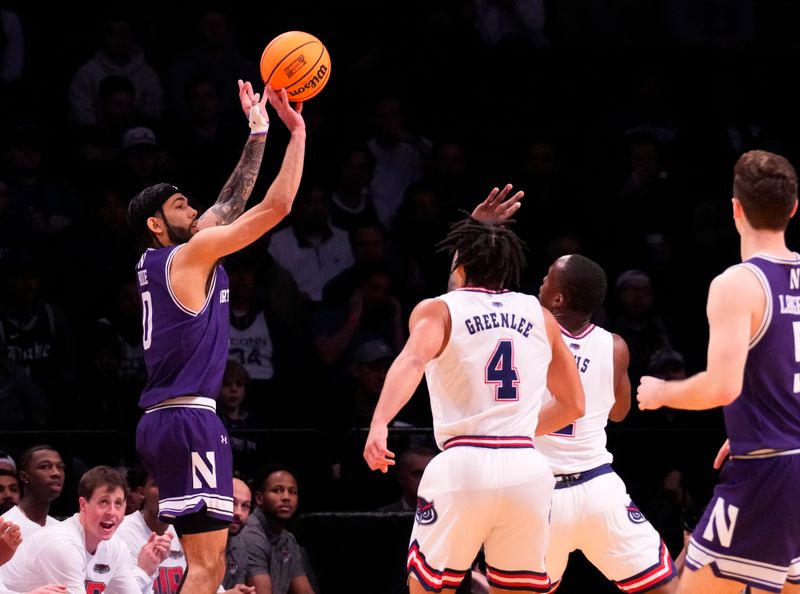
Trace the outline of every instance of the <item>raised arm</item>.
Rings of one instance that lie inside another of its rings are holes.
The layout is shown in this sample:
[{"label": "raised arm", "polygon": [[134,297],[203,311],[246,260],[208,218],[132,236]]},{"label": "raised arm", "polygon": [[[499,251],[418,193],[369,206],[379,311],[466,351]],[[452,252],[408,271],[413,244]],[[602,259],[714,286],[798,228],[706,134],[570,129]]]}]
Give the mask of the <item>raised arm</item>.
[{"label": "raised arm", "polygon": [[277,92],[268,87],[265,91],[271,104],[287,127],[291,134],[280,170],[267,191],[264,199],[230,224],[206,228],[196,233],[177,255],[172,265],[204,268],[208,270],[219,259],[252,243],[276,225],[289,213],[299,186],[302,175],[306,135],[305,124],[301,114],[302,103],[291,107],[285,88]]},{"label": "raised arm", "polygon": [[666,381],[651,377],[643,377],[636,392],[640,410],[655,409],[665,406],[678,409],[701,410],[727,405],[734,401],[741,393],[750,338],[761,324],[766,303],[765,293],[754,273],[742,266],[728,269],[713,280],[709,290],[707,312],[709,323],[709,340],[707,356],[707,369],[684,380]]},{"label": "raised arm", "polygon": [[247,140],[239,161],[220,193],[216,201],[198,220],[198,230],[219,225],[227,225],[240,216],[243,211],[255,184],[263,157],[269,121],[265,106],[267,99],[266,92],[263,97],[253,91],[251,83],[239,80],[239,96],[243,111],[249,118],[251,133]]},{"label": "raised arm", "polygon": [[574,358],[561,337],[561,330],[552,314],[542,307],[548,337],[552,350],[552,358],[549,366],[547,378],[547,386],[553,398],[543,405],[540,412],[536,432],[537,436],[553,433],[585,415],[585,395]]},{"label": "raised arm", "polygon": [[374,412],[364,451],[364,458],[371,469],[387,472],[389,466],[394,465],[394,453],[387,449],[388,425],[410,399],[423,377],[426,364],[439,354],[445,345],[450,333],[450,314],[446,304],[438,299],[429,299],[421,302],[413,309],[409,322],[410,335],[403,349],[394,361],[387,373],[380,397]]}]

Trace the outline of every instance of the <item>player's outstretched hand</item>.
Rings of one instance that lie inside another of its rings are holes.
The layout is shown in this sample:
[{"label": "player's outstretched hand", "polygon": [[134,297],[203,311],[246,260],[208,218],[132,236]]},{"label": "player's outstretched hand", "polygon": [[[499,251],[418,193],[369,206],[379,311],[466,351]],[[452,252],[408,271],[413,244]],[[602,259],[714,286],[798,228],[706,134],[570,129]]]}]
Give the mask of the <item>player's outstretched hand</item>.
[{"label": "player's outstretched hand", "polygon": [[642,376],[636,394],[639,410],[654,410],[659,408],[663,405],[660,400],[661,391],[666,383],[664,380],[649,376]]},{"label": "player's outstretched hand", "polygon": [[240,103],[246,117],[250,117],[251,110],[252,106],[260,104],[265,107],[266,101],[266,96],[262,97],[259,93],[255,93],[251,83],[239,79],[238,82]]},{"label": "player's outstretched hand", "polygon": [[172,534],[166,533],[160,536],[152,531],[146,544],[140,550],[137,561],[137,565],[149,575],[154,574],[161,563],[165,560],[169,553],[169,544],[172,538]]},{"label": "player's outstretched hand", "polygon": [[472,213],[472,217],[478,220],[486,222],[497,223],[510,222],[512,217],[522,205],[520,201],[524,195],[524,191],[517,191],[511,198],[506,199],[513,187],[511,184],[506,184],[502,190],[496,187],[492,189],[484,201],[477,205]]},{"label": "player's outstretched hand", "polygon": [[379,470],[385,474],[389,467],[395,464],[395,454],[387,449],[388,428],[385,426],[378,426],[374,425],[370,427],[370,431],[366,441],[364,452],[364,458],[371,470]]},{"label": "player's outstretched hand", "polygon": [[22,538],[19,526],[9,521],[4,520],[0,517],[0,565],[4,564],[12,558],[18,547],[22,543]]},{"label": "player's outstretched hand", "polygon": [[730,455],[730,440],[726,439],[717,454],[713,463],[713,468],[717,470],[721,468],[724,463]]},{"label": "player's outstretched hand", "polygon": [[305,122],[302,116],[302,103],[295,103],[293,106],[289,101],[286,89],[275,90],[267,84],[264,92],[267,97],[270,104],[275,110],[290,132],[301,131],[305,131]]}]

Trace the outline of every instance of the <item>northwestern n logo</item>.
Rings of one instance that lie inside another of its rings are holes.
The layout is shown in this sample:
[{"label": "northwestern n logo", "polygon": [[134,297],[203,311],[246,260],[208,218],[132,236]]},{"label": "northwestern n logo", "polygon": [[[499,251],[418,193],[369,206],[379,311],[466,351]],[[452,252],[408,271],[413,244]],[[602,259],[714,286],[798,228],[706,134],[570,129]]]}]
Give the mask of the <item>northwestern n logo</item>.
[{"label": "northwestern n logo", "polygon": [[727,548],[730,547],[736,521],[738,516],[739,508],[731,504],[726,506],[724,499],[720,496],[716,501],[703,534],[704,539],[710,541],[714,541],[715,531],[721,545]]},{"label": "northwestern n logo", "polygon": [[196,452],[191,452],[192,476],[192,488],[199,489],[203,487],[201,480],[210,488],[215,489],[217,486],[215,458],[214,451],[209,451],[205,453],[208,463]]}]

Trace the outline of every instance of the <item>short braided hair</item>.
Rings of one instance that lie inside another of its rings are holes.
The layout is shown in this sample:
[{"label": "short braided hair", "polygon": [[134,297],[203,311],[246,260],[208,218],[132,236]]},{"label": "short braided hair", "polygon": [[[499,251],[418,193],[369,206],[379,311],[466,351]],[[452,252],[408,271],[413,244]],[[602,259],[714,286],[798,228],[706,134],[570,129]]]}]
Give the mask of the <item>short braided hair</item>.
[{"label": "short braided hair", "polygon": [[470,216],[452,225],[448,234],[437,246],[439,251],[444,251],[455,257],[454,267],[463,266],[467,282],[472,285],[493,289],[506,289],[513,285],[519,285],[521,272],[525,265],[525,254],[526,244],[505,224],[481,221]]}]

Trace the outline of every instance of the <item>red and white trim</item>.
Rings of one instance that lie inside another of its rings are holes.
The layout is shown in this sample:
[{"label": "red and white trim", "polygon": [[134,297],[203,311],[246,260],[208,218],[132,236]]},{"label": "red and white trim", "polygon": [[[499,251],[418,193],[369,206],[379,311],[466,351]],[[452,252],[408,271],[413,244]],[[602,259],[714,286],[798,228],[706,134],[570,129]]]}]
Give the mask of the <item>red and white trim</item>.
[{"label": "red and white trim", "polygon": [[443,449],[446,450],[452,447],[463,446],[495,449],[510,448],[533,448],[533,438],[524,436],[498,436],[494,437],[486,436],[459,436],[447,440],[444,444]]},{"label": "red and white trim", "polygon": [[560,330],[561,328],[561,333],[570,338],[575,339],[581,339],[585,337],[590,333],[596,328],[596,324],[589,324],[583,331],[578,334],[574,335],[562,326],[559,324]]},{"label": "red and white trim", "polygon": [[676,577],[677,573],[668,550],[662,539],[659,551],[659,562],[640,573],[624,580],[614,582],[616,586],[626,593],[638,593],[645,592],[660,586]]},{"label": "red and white trim", "polygon": [[449,569],[437,570],[428,564],[423,553],[421,552],[417,541],[415,539],[410,546],[407,561],[407,571],[415,576],[426,591],[433,592],[439,592],[444,588],[450,588],[455,589],[461,584],[468,570],[461,571]]},{"label": "red and white trim", "polygon": [[504,571],[492,567],[487,564],[486,571],[487,580],[490,586],[502,589],[530,592],[546,592],[550,591],[551,585],[550,580],[546,573],[526,571]]}]

